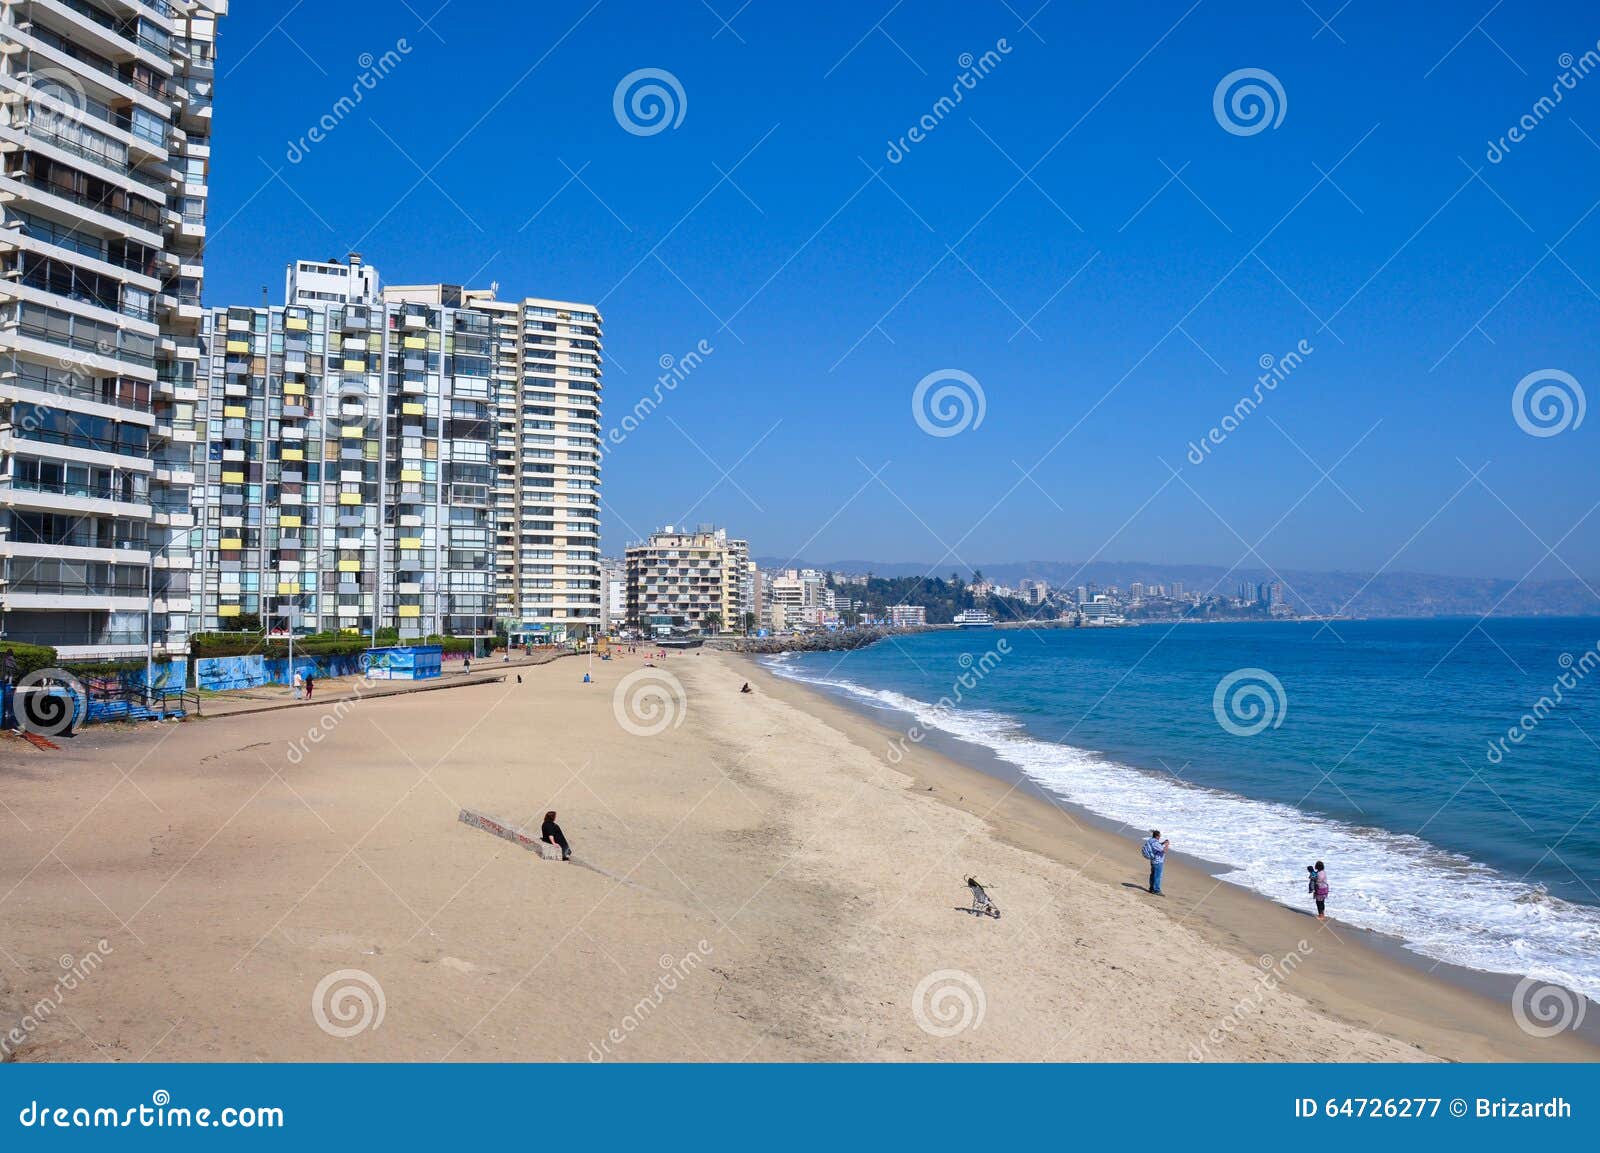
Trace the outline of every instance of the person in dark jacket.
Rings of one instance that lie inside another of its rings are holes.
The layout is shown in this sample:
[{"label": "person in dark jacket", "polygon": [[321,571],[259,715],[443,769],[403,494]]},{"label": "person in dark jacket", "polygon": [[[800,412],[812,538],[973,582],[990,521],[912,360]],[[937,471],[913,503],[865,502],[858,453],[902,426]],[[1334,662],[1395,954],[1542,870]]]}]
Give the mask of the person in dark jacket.
[{"label": "person in dark jacket", "polygon": [[557,845],[561,848],[563,861],[571,861],[571,850],[569,844],[556,820],[557,814],[555,810],[546,812],[541,829],[541,839],[546,842]]}]

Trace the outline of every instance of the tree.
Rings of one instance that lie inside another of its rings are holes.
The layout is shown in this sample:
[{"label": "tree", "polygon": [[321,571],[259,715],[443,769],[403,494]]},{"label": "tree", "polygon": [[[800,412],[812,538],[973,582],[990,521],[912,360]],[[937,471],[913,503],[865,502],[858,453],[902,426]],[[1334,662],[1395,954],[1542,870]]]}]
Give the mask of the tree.
[{"label": "tree", "polygon": [[706,631],[714,634],[720,632],[723,624],[723,620],[722,615],[718,612],[715,611],[707,613],[703,619],[703,627]]},{"label": "tree", "polygon": [[754,631],[757,626],[757,617],[755,613],[746,611],[743,615],[742,620],[743,629],[746,635]]}]

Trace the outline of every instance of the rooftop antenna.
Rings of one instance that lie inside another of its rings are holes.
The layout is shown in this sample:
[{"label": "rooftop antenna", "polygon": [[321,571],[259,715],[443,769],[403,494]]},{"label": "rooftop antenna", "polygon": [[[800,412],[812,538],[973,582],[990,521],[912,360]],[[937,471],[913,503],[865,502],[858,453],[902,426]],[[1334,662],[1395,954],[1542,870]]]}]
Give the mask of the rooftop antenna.
[{"label": "rooftop antenna", "polygon": [[265,310],[269,305],[269,286],[263,285],[261,289],[262,297],[262,306]]}]

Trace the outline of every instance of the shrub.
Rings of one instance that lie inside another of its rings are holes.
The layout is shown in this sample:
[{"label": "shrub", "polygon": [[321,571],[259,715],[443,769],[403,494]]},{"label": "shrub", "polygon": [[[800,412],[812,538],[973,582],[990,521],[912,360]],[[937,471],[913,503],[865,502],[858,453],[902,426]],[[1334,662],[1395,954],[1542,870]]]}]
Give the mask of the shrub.
[{"label": "shrub", "polygon": [[15,674],[18,678],[40,669],[57,667],[58,661],[56,651],[53,647],[16,642],[0,641],[0,654],[9,651],[15,662]]}]

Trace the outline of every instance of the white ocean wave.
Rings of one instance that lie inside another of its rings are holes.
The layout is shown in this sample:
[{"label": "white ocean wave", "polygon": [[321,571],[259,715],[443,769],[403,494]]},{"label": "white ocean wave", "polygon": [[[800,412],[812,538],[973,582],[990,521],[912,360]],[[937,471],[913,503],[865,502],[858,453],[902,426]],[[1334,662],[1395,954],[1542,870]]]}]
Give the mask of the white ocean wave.
[{"label": "white ocean wave", "polygon": [[986,748],[1050,792],[1103,817],[1142,829],[1157,827],[1172,838],[1174,851],[1223,864],[1221,879],[1286,903],[1305,904],[1305,866],[1318,858],[1327,862],[1331,885],[1330,914],[1338,920],[1394,937],[1422,957],[1483,971],[1513,974],[1558,983],[1600,1001],[1600,907],[1573,903],[1419,838],[1313,815],[1286,804],[1248,798],[1123,765],[1094,752],[1033,738],[1015,719],[989,711],[947,710],[893,691],[872,689],[851,681],[809,675],[790,661],[768,663],[773,672],[790,679],[833,688],[869,706],[911,714],[919,725]]}]

